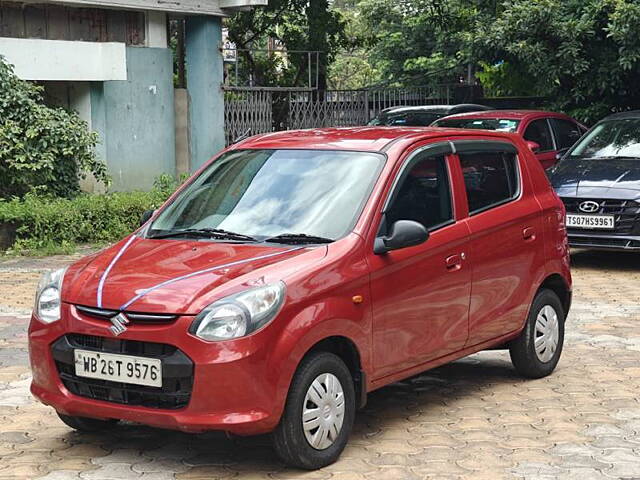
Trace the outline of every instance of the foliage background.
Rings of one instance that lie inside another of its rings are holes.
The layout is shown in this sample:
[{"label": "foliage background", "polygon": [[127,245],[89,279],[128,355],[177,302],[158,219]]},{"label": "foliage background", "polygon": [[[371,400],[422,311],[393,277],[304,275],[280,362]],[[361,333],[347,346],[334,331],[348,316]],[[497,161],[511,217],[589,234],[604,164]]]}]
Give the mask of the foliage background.
[{"label": "foliage background", "polygon": [[42,87],[19,79],[13,72],[13,67],[6,63],[0,55],[0,199],[23,195],[34,188],[55,196],[70,197],[79,192],[79,179],[90,173],[98,180],[108,184],[109,180],[105,165],[95,157],[94,148],[97,142],[97,135],[89,131],[86,123],[74,112],[70,112],[60,108],[52,108],[42,104]]},{"label": "foliage background", "polygon": [[[269,38],[279,39],[289,49],[325,50],[322,67],[327,76],[322,84],[332,88],[361,88],[374,85],[409,86],[459,82],[470,79],[482,85],[487,96],[540,96],[548,98],[547,108],[565,111],[588,123],[594,122],[610,112],[640,107],[640,91],[637,87],[640,63],[640,2],[635,0],[439,0],[272,0],[267,8],[238,14],[229,19],[230,34],[240,48],[266,46]],[[256,61],[254,79],[267,85],[296,84],[295,72],[304,71],[305,66],[284,68],[280,57],[268,56]]]}]

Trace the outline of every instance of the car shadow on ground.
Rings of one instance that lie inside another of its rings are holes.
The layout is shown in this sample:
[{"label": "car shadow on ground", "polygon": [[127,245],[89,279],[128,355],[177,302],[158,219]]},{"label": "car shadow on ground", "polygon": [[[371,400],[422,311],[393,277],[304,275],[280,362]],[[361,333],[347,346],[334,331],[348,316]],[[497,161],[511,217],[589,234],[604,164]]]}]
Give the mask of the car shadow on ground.
[{"label": "car shadow on ground", "polygon": [[[382,439],[395,438],[397,442],[407,430],[417,428],[428,434],[436,422],[448,422],[442,415],[484,401],[480,398],[490,396],[492,387],[503,384],[519,384],[526,381],[516,375],[507,356],[501,353],[491,352],[469,357],[396,383],[370,393],[367,406],[357,413],[354,428],[344,456],[349,456],[349,445],[358,446],[373,444]],[[63,440],[72,445],[91,445],[104,451],[103,456],[91,459],[94,464],[127,463],[134,465],[160,461],[165,463],[168,470],[198,468],[199,472],[213,478],[234,472],[247,473],[283,471],[288,468],[276,458],[268,435],[249,437],[229,437],[220,432],[192,434],[157,429],[125,422],[107,432],[91,434],[70,431]]]},{"label": "car shadow on ground", "polygon": [[572,249],[571,254],[571,263],[572,267],[587,268],[610,271],[640,271],[640,252],[618,251],[608,251],[581,249]]}]

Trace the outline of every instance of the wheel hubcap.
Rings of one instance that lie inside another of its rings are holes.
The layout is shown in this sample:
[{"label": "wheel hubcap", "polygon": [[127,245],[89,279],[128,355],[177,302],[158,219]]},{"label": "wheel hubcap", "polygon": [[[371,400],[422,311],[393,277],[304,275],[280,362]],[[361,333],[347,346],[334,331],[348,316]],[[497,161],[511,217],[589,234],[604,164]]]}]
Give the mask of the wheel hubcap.
[{"label": "wheel hubcap", "polygon": [[536,320],[535,329],[535,351],[539,360],[544,363],[549,362],[553,357],[557,349],[559,338],[559,322],[557,313],[552,306],[546,305],[539,312]]},{"label": "wheel hubcap", "polygon": [[318,376],[310,385],[305,397],[302,415],[302,423],[305,436],[310,445],[316,450],[323,450],[331,446],[336,440],[342,428],[344,418],[345,402],[343,388],[337,377],[330,373],[326,373]]}]

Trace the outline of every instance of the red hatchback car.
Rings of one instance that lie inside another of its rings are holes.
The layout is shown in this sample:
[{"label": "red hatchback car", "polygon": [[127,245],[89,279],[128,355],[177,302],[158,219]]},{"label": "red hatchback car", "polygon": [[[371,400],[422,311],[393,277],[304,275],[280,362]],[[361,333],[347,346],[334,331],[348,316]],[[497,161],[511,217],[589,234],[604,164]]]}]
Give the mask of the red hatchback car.
[{"label": "red hatchback car", "polygon": [[561,113],[531,110],[494,110],[453,115],[437,120],[431,126],[450,128],[483,129],[518,133],[526,140],[528,145],[545,169],[551,168],[572,145],[587,131],[587,127],[581,124],[571,117]]},{"label": "red hatchback car", "polygon": [[518,135],[490,132],[418,128],[367,127],[274,133],[251,138],[226,150],[202,168],[134,233],[118,244],[42,277],[29,330],[33,395],[56,410],[66,424],[82,431],[108,428],[121,419],[190,432],[218,430],[244,435],[272,432],[276,452],[289,464],[311,470],[335,462],[347,442],[357,409],[365,404],[368,392],[442,364],[488,348],[509,348],[516,371],[527,377],[542,377],[553,372],[562,351],[565,319],[571,303],[571,282],[563,206],[524,141]]}]

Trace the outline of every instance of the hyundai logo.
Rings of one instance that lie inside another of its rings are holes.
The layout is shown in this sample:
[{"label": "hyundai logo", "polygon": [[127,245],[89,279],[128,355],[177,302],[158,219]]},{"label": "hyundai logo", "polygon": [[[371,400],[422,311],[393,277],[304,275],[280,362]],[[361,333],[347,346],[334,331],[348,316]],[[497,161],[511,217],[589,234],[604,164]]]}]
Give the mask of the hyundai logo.
[{"label": "hyundai logo", "polygon": [[114,336],[117,336],[126,331],[127,329],[126,325],[130,323],[129,319],[123,313],[119,313],[119,314],[111,318],[112,325],[110,329]]},{"label": "hyundai logo", "polygon": [[594,213],[600,210],[600,204],[594,201],[589,200],[583,202],[579,204],[579,210],[586,213]]}]

